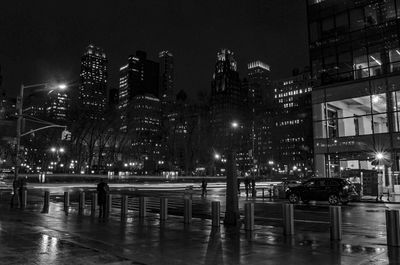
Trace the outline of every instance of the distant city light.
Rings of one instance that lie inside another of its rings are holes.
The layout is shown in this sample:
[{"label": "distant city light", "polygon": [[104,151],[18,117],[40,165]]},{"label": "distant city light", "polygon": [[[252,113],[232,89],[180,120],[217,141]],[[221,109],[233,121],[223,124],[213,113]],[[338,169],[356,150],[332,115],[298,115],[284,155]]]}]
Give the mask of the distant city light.
[{"label": "distant city light", "polygon": [[237,128],[239,127],[239,123],[237,121],[233,121],[231,124],[231,127],[236,129]]}]

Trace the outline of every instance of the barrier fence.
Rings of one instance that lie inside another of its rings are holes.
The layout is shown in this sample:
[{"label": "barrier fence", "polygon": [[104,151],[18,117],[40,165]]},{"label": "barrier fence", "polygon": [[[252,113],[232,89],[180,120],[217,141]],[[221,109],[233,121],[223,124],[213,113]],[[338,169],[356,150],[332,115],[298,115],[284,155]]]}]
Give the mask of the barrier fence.
[{"label": "barrier fence", "polygon": [[[400,217],[399,210],[385,210],[386,224],[387,246],[400,247]],[[90,192],[90,196],[86,196],[88,192],[79,192],[77,204],[77,212],[78,216],[85,216],[85,210],[90,210],[90,216],[95,218],[97,211],[97,192]],[[342,240],[342,212],[340,206],[329,206],[330,239],[333,241],[338,241]],[[284,236],[289,237],[295,235],[295,216],[293,204],[284,203],[282,206],[282,231]],[[244,219],[243,217],[244,229],[247,231],[252,231],[255,229],[254,222],[254,203],[245,203],[244,208]],[[183,224],[191,224],[193,216],[193,200],[186,197],[182,199],[183,205]],[[211,223],[213,227],[220,227],[221,223],[221,207],[219,201],[212,201],[210,209],[211,211]],[[125,221],[128,217],[129,213],[129,195],[119,195],[120,207],[120,217],[121,221]],[[168,219],[169,199],[162,196],[159,200],[159,217],[160,221],[165,221]],[[137,197],[138,201],[138,216],[141,220],[147,216],[147,209],[148,197]],[[42,213],[49,213],[51,195],[49,191],[45,191],[43,197],[43,206]],[[63,207],[66,214],[70,213],[71,207],[70,196],[70,192],[64,192],[63,199]],[[108,219],[113,208],[113,197],[117,194],[108,194],[106,202],[106,217]],[[22,191],[22,198],[20,208],[23,209],[27,206],[28,196],[27,190]],[[3,198],[2,193],[0,197]]]}]

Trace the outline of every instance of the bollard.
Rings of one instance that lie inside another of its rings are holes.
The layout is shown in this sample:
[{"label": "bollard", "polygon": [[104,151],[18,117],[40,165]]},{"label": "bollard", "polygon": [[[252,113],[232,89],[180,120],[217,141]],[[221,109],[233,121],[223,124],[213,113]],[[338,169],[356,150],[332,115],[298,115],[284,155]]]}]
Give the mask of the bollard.
[{"label": "bollard", "polygon": [[145,197],[140,197],[139,200],[139,217],[142,218],[146,216],[147,204],[147,198]]},{"label": "bollard", "polygon": [[121,221],[124,221],[126,219],[128,211],[128,197],[127,195],[123,195],[121,198]]},{"label": "bollard", "polygon": [[214,201],[211,203],[212,209],[212,226],[215,227],[220,227],[220,202],[218,201]]},{"label": "bollard", "polygon": [[97,193],[95,192],[93,192],[91,198],[91,216],[94,217],[96,216],[97,200]]},{"label": "bollard", "polygon": [[164,221],[165,220],[167,219],[168,215],[168,199],[166,198],[160,198],[160,220]]},{"label": "bollard", "polygon": [[70,201],[69,192],[64,192],[64,210],[67,214],[68,212],[68,210],[70,205]]},{"label": "bollard", "polygon": [[294,208],[293,204],[283,204],[282,211],[283,209],[283,234],[287,236],[290,236],[294,234]]},{"label": "bollard", "polygon": [[108,218],[109,218],[112,208],[112,196],[111,194],[107,194],[106,203],[106,210],[105,217]]},{"label": "bollard", "polygon": [[262,198],[266,197],[265,196],[265,188],[262,188]]},{"label": "bollard", "polygon": [[254,203],[246,203],[245,206],[245,230],[249,231],[253,231],[254,229]]},{"label": "bollard", "polygon": [[184,223],[186,224],[190,224],[192,221],[192,200],[190,199],[185,199],[184,202]]},{"label": "bollard", "polygon": [[24,189],[20,192],[22,192],[21,195],[21,209],[25,209],[27,205],[27,189]]},{"label": "bollard", "polygon": [[80,192],[79,195],[79,200],[78,211],[78,215],[82,215],[84,214],[85,202],[85,194],[84,192]]},{"label": "bollard", "polygon": [[50,196],[50,192],[49,191],[45,191],[44,196],[44,203],[42,213],[48,213],[49,211]]},{"label": "bollard", "polygon": [[390,246],[396,247],[400,247],[400,224],[399,211],[397,210],[387,210],[385,211],[386,221],[386,225],[387,241],[387,245]]},{"label": "bollard", "polygon": [[331,240],[339,240],[339,242],[342,238],[342,224],[341,207],[339,206],[330,206],[330,230]]}]

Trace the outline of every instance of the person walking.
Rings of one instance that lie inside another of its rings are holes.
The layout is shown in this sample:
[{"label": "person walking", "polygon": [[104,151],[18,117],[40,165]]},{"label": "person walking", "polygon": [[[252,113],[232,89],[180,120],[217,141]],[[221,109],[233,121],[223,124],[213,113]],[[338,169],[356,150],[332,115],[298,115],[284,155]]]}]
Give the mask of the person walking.
[{"label": "person walking", "polygon": [[27,190],[27,177],[22,177],[24,178],[20,178],[18,182],[18,190],[19,204],[19,208],[23,209],[24,208],[26,207],[26,197],[24,197],[24,192],[28,191]]},{"label": "person walking", "polygon": [[107,195],[109,192],[109,187],[105,179],[101,179],[100,183],[98,183],[97,188],[98,197],[99,213],[99,219],[104,219],[106,218],[107,202]]},{"label": "person walking", "polygon": [[204,179],[202,181],[202,196],[206,196],[207,194],[207,181],[208,180]]}]

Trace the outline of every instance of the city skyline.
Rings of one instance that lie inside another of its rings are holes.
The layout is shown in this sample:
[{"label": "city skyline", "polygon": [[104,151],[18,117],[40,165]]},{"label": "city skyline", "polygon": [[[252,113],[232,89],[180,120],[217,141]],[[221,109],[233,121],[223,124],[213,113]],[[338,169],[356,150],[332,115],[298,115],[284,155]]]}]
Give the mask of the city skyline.
[{"label": "city skyline", "polygon": [[[200,5],[189,1],[180,3],[175,1],[165,4],[153,1],[149,4],[124,2],[113,7],[100,3],[95,12],[86,17],[82,13],[90,8],[90,4],[79,6],[73,2],[56,7],[50,3],[23,3],[18,5],[11,3],[6,4],[3,20],[3,50],[0,50],[0,60],[2,67],[3,87],[10,96],[15,96],[17,88],[21,82],[28,84],[53,79],[74,80],[79,74],[79,58],[86,46],[92,44],[103,48],[109,60],[109,88],[118,87],[118,71],[120,66],[124,64],[125,58],[138,50],[146,51],[150,60],[158,61],[158,53],[167,49],[174,55],[175,67],[175,92],[184,89],[191,98],[196,98],[197,91],[208,91],[212,76],[215,52],[221,48],[228,48],[235,52],[238,62],[238,68],[241,75],[245,75],[247,63],[254,60],[261,60],[271,65],[273,78],[289,76],[293,67],[302,68],[308,64],[307,35],[305,19],[306,14],[303,1],[290,2],[273,1],[267,4],[257,1],[247,4],[241,4],[223,1],[217,4],[206,1]],[[141,9],[149,12],[147,18],[140,14]],[[47,16],[35,16],[42,9]],[[135,14],[135,19],[128,15],[129,9]],[[35,25],[28,30],[23,26],[27,24]],[[113,23],[100,22],[104,19]],[[300,19],[305,23],[296,23]]]}]

